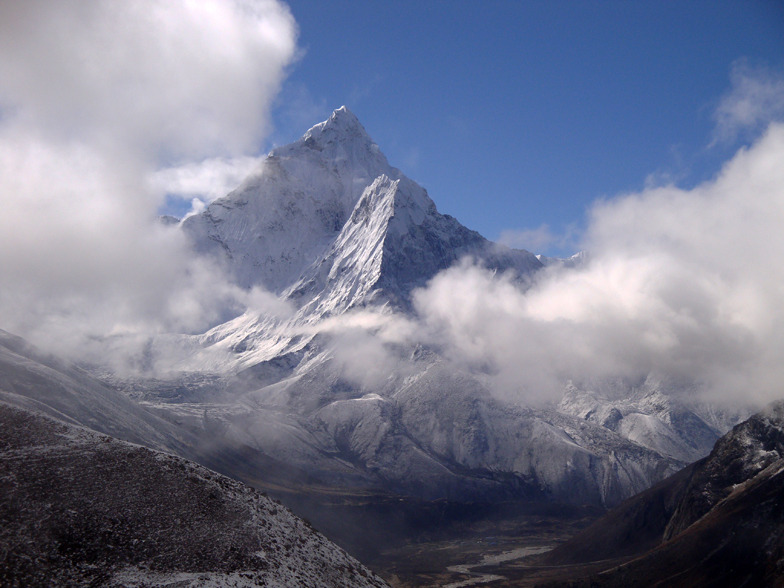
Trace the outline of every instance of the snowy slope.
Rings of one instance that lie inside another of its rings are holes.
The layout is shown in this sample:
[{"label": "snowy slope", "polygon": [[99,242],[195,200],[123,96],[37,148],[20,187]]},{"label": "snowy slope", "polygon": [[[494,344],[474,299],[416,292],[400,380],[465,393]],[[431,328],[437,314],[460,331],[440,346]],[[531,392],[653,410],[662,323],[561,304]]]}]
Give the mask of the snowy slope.
[{"label": "snowy slope", "polygon": [[400,175],[388,162],[353,114],[344,107],[335,111],[330,119],[311,128],[299,141],[272,151],[262,163],[260,169],[230,194],[211,203],[202,213],[185,219],[182,228],[192,239],[198,251],[210,253],[223,261],[239,284],[246,287],[258,284],[279,293],[298,279],[304,269],[325,250],[340,231],[364,190],[380,175],[396,178]]},{"label": "snowy slope", "polygon": [[535,257],[546,267],[577,268],[587,263],[588,259],[588,255],[586,251],[581,251],[567,258],[563,258],[551,257],[538,254]]},{"label": "snowy slope", "polygon": [[196,440],[188,433],[144,409],[124,395],[104,385],[84,371],[39,351],[22,339],[0,329],[0,400],[16,406],[35,409],[74,424],[79,424],[124,440],[144,444],[149,446],[187,454],[190,447]]},{"label": "snowy slope", "polygon": [[[277,373],[276,381],[256,387],[250,374],[245,393],[238,382],[235,400],[245,407],[246,414],[227,419],[224,442],[228,446],[241,442],[308,471],[311,478],[323,484],[353,488],[381,489],[426,499],[447,498],[460,501],[524,499],[603,505],[612,505],[682,467],[684,463],[633,442],[601,426],[578,417],[547,410],[533,410],[509,405],[496,400],[476,378],[431,354],[400,364],[400,372],[381,382],[361,386],[346,379],[339,364],[326,351],[315,354],[305,353],[297,366],[289,371],[260,371],[263,379]],[[205,418],[220,418],[206,408]]]},{"label": "snowy slope", "polygon": [[711,449],[718,438],[733,425],[748,415],[750,411],[720,412],[691,398],[697,394],[684,394],[682,387],[650,374],[645,381],[635,384],[621,381],[598,383],[590,389],[581,389],[572,384],[567,386],[558,408],[560,412],[578,417],[601,426],[635,443],[673,459],[688,463],[704,457]]}]

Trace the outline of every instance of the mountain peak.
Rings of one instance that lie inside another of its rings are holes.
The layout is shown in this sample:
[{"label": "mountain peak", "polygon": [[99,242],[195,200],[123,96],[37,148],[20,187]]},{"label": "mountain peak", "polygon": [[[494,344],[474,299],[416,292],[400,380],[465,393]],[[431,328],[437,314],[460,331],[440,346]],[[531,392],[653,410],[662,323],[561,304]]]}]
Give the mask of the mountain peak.
[{"label": "mountain peak", "polygon": [[338,235],[365,189],[380,175],[398,179],[402,174],[391,166],[355,116],[345,107],[340,107],[327,120],[312,127],[296,142],[275,148],[263,162],[260,171],[247,178],[241,186],[228,195],[213,202],[200,214],[189,217],[183,224],[183,229],[190,235],[198,251],[216,256],[229,270],[238,284],[248,288],[258,284],[280,293],[297,280],[303,270],[322,254],[331,241]]},{"label": "mountain peak", "polygon": [[343,105],[337,109],[335,109],[330,117],[329,121],[353,121],[358,124],[358,119],[348,107]]},{"label": "mountain peak", "polygon": [[358,119],[345,105],[333,111],[328,119],[310,128],[303,137],[305,144],[323,146],[331,143],[357,139],[370,144],[374,144]]},{"label": "mountain peak", "polygon": [[[259,284],[279,294],[287,291],[317,296],[323,287],[332,288],[332,267],[353,267],[355,272],[342,271],[339,283],[342,310],[378,285],[407,303],[414,288],[424,286],[428,279],[466,254],[486,260],[492,267],[514,268],[526,273],[542,265],[526,252],[489,260],[486,254],[492,249],[485,239],[450,217],[440,215],[424,189],[391,166],[352,112],[344,106],[334,111],[329,119],[312,127],[296,143],[276,148],[264,162],[262,172],[251,177],[227,197],[212,202],[202,214],[190,217],[183,225],[199,251],[214,254],[229,270],[238,284],[248,288]],[[349,219],[367,218],[368,222],[347,224]]]}]

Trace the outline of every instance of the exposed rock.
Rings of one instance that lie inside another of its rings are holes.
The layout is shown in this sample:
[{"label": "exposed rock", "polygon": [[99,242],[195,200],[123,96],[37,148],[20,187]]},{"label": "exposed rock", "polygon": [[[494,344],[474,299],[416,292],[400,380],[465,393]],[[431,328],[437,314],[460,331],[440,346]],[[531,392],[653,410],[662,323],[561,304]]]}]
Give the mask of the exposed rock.
[{"label": "exposed rock", "polygon": [[[600,519],[576,537],[541,558],[540,563],[558,566],[607,560],[607,569],[588,578],[569,578],[568,585],[596,587],[642,585],[692,586],[783,586],[784,579],[784,402],[778,402],[740,424],[718,441],[710,455],[647,491],[630,499]],[[558,585],[568,582],[563,574]]]},{"label": "exposed rock", "polygon": [[386,586],[384,582],[281,505],[250,488],[186,460],[126,443],[0,402],[0,582],[5,586],[60,585],[147,586],[154,585],[201,586]]}]

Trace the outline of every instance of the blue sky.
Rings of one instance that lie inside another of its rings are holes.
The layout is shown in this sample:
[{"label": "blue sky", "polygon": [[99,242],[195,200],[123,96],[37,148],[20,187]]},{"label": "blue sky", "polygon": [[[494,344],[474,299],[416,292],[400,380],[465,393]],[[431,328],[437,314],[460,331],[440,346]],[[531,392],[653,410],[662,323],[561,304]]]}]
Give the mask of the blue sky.
[{"label": "blue sky", "polygon": [[391,162],[425,187],[440,209],[495,241],[503,235],[513,244],[552,254],[569,254],[577,245],[586,209],[595,199],[643,189],[647,184],[673,182],[686,188],[713,176],[746,137],[714,143],[716,105],[730,89],[733,66],[781,71],[784,64],[784,4],[780,2],[631,2],[395,1],[322,1],[292,0],[288,2],[299,29],[301,56],[292,66],[274,107],[271,145],[289,142],[344,103],[356,114]]}]

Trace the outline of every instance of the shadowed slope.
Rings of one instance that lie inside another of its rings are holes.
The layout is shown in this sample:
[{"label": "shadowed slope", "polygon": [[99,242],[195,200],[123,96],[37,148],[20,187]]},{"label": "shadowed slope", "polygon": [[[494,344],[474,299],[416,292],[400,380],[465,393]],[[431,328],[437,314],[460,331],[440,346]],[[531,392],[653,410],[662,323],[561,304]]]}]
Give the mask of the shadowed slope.
[{"label": "shadowed slope", "polygon": [[256,491],[186,460],[130,444],[27,411],[0,403],[0,554],[0,583],[7,586],[55,584],[127,586],[158,585],[177,581],[179,586],[382,586],[386,584],[283,507]]}]

